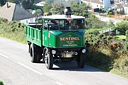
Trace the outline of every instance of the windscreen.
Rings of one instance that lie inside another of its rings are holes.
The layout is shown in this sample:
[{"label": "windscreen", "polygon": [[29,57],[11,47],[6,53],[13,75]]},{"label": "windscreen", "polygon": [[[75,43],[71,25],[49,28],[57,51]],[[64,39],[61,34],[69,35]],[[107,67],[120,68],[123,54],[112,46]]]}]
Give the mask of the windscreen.
[{"label": "windscreen", "polygon": [[[51,20],[47,21],[47,25],[50,31],[51,30],[75,30],[84,29],[85,27],[85,20],[84,19],[80,19],[74,20],[76,19],[72,20]],[[45,22],[44,24],[46,24]]]}]

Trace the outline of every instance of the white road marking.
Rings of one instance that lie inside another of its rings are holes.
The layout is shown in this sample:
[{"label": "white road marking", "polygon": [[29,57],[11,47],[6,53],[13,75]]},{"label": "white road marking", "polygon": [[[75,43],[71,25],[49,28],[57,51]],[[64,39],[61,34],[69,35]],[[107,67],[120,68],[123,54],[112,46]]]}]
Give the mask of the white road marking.
[{"label": "white road marking", "polygon": [[58,83],[56,84],[63,85],[63,84],[59,82],[55,82]]},{"label": "white road marking", "polygon": [[1,54],[0,55],[1,56],[2,56],[6,58],[10,58],[8,56]]},{"label": "white road marking", "polygon": [[42,73],[35,70],[19,62],[18,63],[18,64],[34,72],[40,75],[42,75]]}]

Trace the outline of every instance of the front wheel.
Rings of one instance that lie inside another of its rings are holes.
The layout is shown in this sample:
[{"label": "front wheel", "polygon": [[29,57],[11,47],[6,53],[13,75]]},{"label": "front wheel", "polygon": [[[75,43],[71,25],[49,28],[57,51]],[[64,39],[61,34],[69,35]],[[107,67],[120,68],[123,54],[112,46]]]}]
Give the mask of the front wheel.
[{"label": "front wheel", "polygon": [[79,68],[83,68],[85,64],[85,60],[86,56],[85,54],[80,54],[82,55],[78,56],[77,60],[77,64]]},{"label": "front wheel", "polygon": [[50,54],[50,51],[47,47],[45,50],[45,64],[48,69],[52,69],[53,65],[53,56],[54,55]]}]

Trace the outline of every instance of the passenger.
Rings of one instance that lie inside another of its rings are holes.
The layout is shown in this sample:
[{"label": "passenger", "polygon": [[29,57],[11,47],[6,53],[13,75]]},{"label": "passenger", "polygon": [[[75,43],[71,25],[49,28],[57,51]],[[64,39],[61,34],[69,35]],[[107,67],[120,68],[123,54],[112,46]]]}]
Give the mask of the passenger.
[{"label": "passenger", "polygon": [[51,22],[57,25],[57,22],[55,20],[51,20]]},{"label": "passenger", "polygon": [[82,20],[77,20],[77,24],[75,25],[77,25],[77,29],[82,29],[83,23],[82,25]]},{"label": "passenger", "polygon": [[58,30],[57,22],[55,20],[50,20],[48,23],[50,31],[51,30]]},{"label": "passenger", "polygon": [[48,24],[46,20],[44,24],[44,29],[48,29]]},{"label": "passenger", "polygon": [[65,24],[65,30],[68,30],[69,28],[69,21],[66,21]]}]

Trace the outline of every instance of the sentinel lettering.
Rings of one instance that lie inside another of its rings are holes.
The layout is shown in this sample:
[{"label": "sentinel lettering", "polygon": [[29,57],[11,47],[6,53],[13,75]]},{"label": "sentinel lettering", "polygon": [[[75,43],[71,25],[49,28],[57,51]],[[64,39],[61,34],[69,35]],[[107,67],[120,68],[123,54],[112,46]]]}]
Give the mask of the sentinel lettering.
[{"label": "sentinel lettering", "polygon": [[61,36],[60,41],[79,41],[80,40],[79,37],[62,37]]}]

